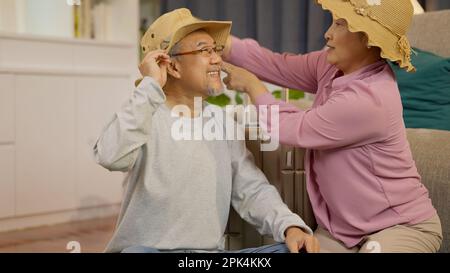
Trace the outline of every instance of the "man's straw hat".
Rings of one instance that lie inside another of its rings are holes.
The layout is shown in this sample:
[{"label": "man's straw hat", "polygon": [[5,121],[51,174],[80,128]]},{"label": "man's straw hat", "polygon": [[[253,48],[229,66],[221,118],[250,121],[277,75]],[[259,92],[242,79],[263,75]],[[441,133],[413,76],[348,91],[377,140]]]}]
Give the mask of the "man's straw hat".
[{"label": "man's straw hat", "polygon": [[[164,14],[153,22],[144,35],[141,41],[141,48],[144,53],[155,50],[161,49],[169,53],[173,46],[187,35],[197,30],[201,29],[207,32],[213,38],[217,45],[225,46],[227,39],[230,34],[232,22],[230,21],[206,21],[193,17],[189,9],[184,8],[180,8]],[[135,82],[136,87],[142,79],[140,79]]]},{"label": "man's straw hat", "polygon": [[226,41],[230,33],[232,23],[229,21],[205,21],[195,18],[187,8],[180,8],[164,14],[151,24],[141,40],[141,46],[144,53],[158,49],[162,49],[169,52],[174,45],[187,35],[199,29],[205,30],[215,41],[217,45],[225,46]]}]

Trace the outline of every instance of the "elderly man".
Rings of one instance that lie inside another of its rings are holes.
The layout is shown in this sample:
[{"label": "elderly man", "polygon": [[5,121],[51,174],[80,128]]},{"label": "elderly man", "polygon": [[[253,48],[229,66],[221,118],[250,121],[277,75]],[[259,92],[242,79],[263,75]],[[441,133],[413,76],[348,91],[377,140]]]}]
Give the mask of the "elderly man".
[{"label": "elderly man", "polygon": [[146,56],[139,67],[143,77],[127,103],[117,112],[101,134],[94,148],[95,158],[100,165],[112,171],[129,172],[124,200],[115,233],[107,248],[106,252],[224,252],[224,234],[231,204],[243,219],[256,226],[261,234],[270,234],[280,243],[260,248],[242,250],[242,252],[297,252],[304,247],[309,252],[317,252],[319,247],[309,227],[283,203],[278,193],[256,166],[243,141],[231,140],[175,140],[171,128],[174,122],[181,119],[188,123],[203,116],[172,117],[171,110],[179,104],[194,110],[194,97],[206,98],[223,90],[220,74],[222,49],[231,29],[231,22],[201,21],[193,17],[188,9],[179,9],[163,15],[150,26],[141,43]]}]

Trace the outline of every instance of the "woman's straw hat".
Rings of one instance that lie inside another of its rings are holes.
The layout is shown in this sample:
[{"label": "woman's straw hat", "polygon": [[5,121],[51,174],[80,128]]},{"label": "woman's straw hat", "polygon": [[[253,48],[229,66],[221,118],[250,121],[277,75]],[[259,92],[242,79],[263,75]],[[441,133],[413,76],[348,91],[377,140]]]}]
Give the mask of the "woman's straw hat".
[{"label": "woman's straw hat", "polygon": [[328,10],[337,18],[342,18],[347,21],[351,32],[363,32],[367,34],[369,40],[367,45],[381,48],[381,57],[397,63],[400,67],[405,69],[409,72],[414,72],[415,68],[411,63],[411,54],[412,50],[406,35],[412,21],[414,10],[410,0],[315,0],[321,5],[323,9]]}]

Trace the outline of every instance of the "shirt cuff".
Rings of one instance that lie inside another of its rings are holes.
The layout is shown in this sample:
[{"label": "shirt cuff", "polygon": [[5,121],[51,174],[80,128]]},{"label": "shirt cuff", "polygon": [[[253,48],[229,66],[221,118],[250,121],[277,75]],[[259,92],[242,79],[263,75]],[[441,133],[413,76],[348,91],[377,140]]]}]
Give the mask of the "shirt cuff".
[{"label": "shirt cuff", "polygon": [[294,216],[296,217],[294,217],[288,221],[285,221],[281,227],[280,230],[279,238],[281,241],[279,242],[284,242],[286,238],[285,235],[287,228],[295,226],[300,228],[306,233],[310,235],[313,235],[313,232],[310,227],[306,225],[302,219],[297,215]]},{"label": "shirt cuff", "polygon": [[272,96],[273,95],[269,92],[266,93],[261,95],[257,97],[256,98],[254,102],[255,105],[258,106],[263,105],[267,105],[276,104],[277,102],[277,100]]}]

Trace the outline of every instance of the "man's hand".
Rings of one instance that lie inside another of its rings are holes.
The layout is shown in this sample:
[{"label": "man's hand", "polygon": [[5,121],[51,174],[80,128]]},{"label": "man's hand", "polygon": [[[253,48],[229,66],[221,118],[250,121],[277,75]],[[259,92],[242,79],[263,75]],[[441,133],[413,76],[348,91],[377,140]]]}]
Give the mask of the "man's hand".
[{"label": "man's hand", "polygon": [[286,237],[285,242],[287,246],[291,253],[299,253],[299,249],[305,248],[308,253],[319,253],[320,247],[318,239],[313,236],[308,234],[303,231],[298,227],[289,227],[285,233]]},{"label": "man's hand", "polygon": [[228,75],[223,80],[228,89],[247,93],[251,98],[253,100],[258,96],[268,92],[264,84],[253,74],[245,69],[238,67],[223,61],[221,69]]},{"label": "man's hand", "polygon": [[162,89],[167,81],[167,66],[171,63],[170,56],[166,54],[164,50],[157,50],[148,52],[139,66],[139,70],[144,77],[147,76],[151,77],[157,81],[160,85]]}]

